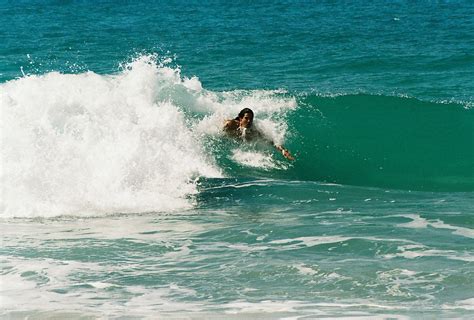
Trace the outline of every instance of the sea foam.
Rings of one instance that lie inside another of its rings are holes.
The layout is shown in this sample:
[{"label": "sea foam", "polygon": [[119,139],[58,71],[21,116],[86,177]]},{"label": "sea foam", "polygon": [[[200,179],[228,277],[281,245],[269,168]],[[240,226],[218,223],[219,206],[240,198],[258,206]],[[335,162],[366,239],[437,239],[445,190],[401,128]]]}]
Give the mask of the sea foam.
[{"label": "sea foam", "polygon": [[156,98],[168,87],[179,86],[186,90],[189,83],[194,89],[199,88],[195,80],[181,79],[178,69],[157,66],[146,56],[129,64],[120,74],[103,76],[92,72],[72,75],[53,72],[39,76],[29,76],[1,85],[2,122],[2,201],[0,209],[4,217],[52,216],[66,214],[88,215],[92,214],[161,211],[177,210],[189,207],[190,203],[186,196],[196,192],[195,177],[202,176],[219,177],[221,172],[203,152],[199,143],[188,128],[182,111],[172,102]]},{"label": "sea foam", "polygon": [[217,93],[204,89],[198,77],[185,78],[178,67],[170,67],[153,56],[142,56],[131,62],[123,65],[121,71],[113,75],[100,75],[90,71],[79,74],[62,74],[54,71],[43,75],[29,75],[0,85],[1,125],[1,167],[2,195],[0,213],[2,217],[49,217],[61,215],[89,216],[116,213],[167,212],[190,208],[193,204],[191,195],[197,193],[196,178],[201,177],[222,177],[223,173],[214,160],[213,154],[203,148],[202,136],[221,135],[223,119],[232,118],[244,107],[251,107],[261,116],[260,126],[276,141],[281,141],[285,130],[284,121],[270,120],[274,113],[297,106],[293,100],[275,98],[275,92],[269,91],[241,92],[237,91]]}]

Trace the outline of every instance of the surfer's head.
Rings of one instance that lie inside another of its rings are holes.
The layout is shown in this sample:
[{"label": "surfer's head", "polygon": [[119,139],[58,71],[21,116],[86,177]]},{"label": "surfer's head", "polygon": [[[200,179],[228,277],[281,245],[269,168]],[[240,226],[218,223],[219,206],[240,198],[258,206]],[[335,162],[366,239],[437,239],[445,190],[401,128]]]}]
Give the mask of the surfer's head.
[{"label": "surfer's head", "polygon": [[238,117],[234,120],[238,120],[239,122],[239,126],[245,128],[249,128],[251,127],[253,122],[254,114],[252,110],[248,108],[244,108],[239,112]]}]

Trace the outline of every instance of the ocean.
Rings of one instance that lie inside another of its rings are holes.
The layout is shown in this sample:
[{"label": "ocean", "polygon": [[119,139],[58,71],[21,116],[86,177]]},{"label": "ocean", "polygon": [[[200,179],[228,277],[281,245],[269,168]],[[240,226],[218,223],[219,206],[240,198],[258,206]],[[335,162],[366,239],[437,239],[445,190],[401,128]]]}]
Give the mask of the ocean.
[{"label": "ocean", "polygon": [[[474,7],[473,1],[245,1],[5,1],[0,1],[1,200],[0,205],[0,318],[10,319],[471,319],[474,314]],[[268,144],[232,140],[221,131],[225,120],[234,118],[243,107],[255,111],[254,125],[272,141],[288,148],[297,160],[289,161]]]}]

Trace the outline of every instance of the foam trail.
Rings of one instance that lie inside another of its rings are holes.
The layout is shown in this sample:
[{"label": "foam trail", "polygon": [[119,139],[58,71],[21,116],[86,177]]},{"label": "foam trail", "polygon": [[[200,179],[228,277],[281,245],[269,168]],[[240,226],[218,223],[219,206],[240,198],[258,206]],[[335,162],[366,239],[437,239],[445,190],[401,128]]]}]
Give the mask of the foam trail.
[{"label": "foam trail", "polygon": [[264,153],[256,151],[247,151],[239,149],[232,150],[232,159],[236,162],[243,166],[248,167],[258,168],[266,170],[277,169],[283,169],[289,167],[285,163],[281,163],[273,158],[272,154],[268,153]]},{"label": "foam trail", "polygon": [[453,230],[453,234],[454,234],[470,238],[474,238],[474,230],[469,228],[455,226],[447,224],[440,220],[430,221],[416,214],[408,214],[400,216],[411,219],[412,221],[398,225],[399,227],[412,228],[426,228],[429,226],[439,229],[444,229]]}]

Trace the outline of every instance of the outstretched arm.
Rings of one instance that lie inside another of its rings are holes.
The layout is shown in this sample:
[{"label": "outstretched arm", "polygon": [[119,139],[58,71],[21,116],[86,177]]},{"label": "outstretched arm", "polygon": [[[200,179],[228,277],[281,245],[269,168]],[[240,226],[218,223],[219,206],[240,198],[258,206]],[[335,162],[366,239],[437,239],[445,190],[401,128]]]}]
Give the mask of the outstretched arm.
[{"label": "outstretched arm", "polygon": [[282,146],[280,145],[275,145],[275,148],[282,153],[283,156],[287,159],[292,161],[296,159],[291,155],[289,151]]},{"label": "outstretched arm", "polygon": [[285,158],[289,160],[294,161],[295,159],[288,150],[281,145],[277,144],[273,141],[264,135],[262,132],[258,131],[257,131],[259,136],[264,140],[265,140],[272,145],[279,151],[280,151]]}]

